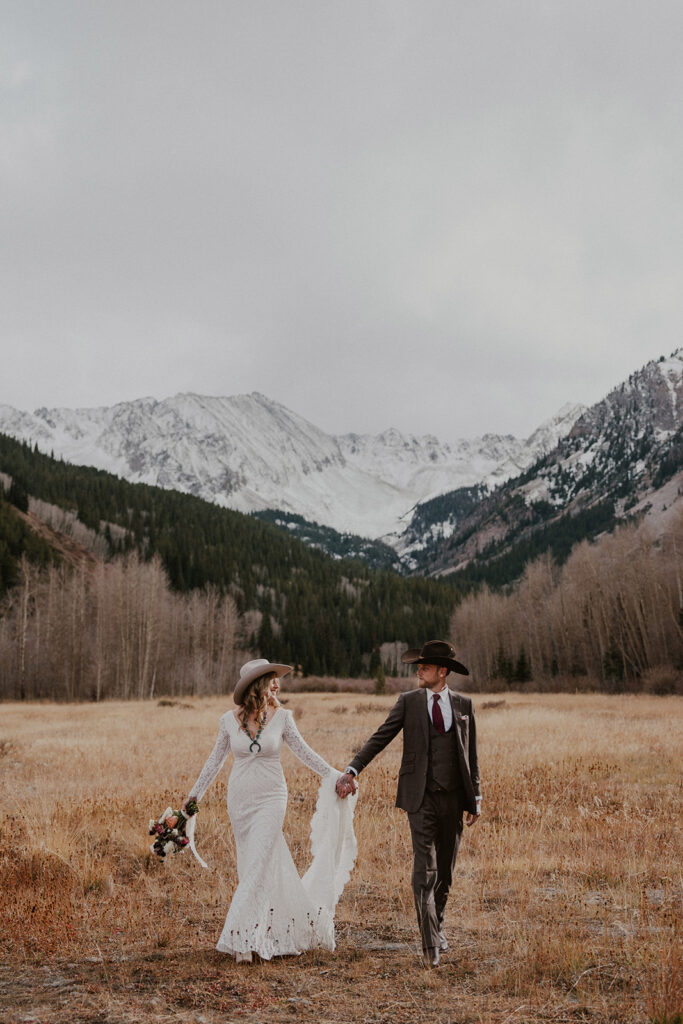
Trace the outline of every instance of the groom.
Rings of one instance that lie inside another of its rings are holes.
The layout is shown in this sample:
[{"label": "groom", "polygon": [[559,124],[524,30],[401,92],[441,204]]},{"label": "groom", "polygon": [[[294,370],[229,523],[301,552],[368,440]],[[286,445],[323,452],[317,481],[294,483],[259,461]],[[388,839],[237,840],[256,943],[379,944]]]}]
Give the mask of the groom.
[{"label": "groom", "polygon": [[401,659],[404,663],[417,664],[418,689],[401,694],[386,720],[359,751],[337,783],[337,794],[343,798],[356,789],[355,777],[384,749],[399,732],[403,730],[403,756],[399,772],[396,805],[408,812],[414,855],[412,882],[425,966],[438,967],[440,955],[448,946],[443,930],[444,913],[463,828],[463,812],[468,826],[475,823],[482,811],[474,713],[471,700],[448,689],[446,679],[450,672],[469,675],[468,670],[456,660],[453,645],[443,641],[428,641],[421,649],[406,650]]}]

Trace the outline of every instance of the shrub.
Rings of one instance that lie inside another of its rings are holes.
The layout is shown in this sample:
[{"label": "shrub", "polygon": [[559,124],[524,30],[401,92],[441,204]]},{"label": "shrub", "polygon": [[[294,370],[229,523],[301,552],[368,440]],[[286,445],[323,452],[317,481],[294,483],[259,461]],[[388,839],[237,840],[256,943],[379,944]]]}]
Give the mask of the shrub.
[{"label": "shrub", "polygon": [[657,695],[683,695],[683,672],[674,668],[670,665],[659,665],[646,670],[642,677],[642,691]]}]

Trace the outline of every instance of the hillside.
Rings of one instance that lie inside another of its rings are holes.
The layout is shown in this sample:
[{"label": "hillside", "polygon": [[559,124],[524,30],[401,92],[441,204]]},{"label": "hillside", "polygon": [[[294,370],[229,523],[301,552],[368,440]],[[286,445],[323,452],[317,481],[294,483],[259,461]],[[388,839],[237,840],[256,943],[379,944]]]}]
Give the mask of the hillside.
[{"label": "hillside", "polygon": [[[158,553],[174,590],[181,592],[212,586],[234,598],[245,625],[244,647],[273,659],[301,665],[304,673],[350,675],[366,673],[377,663],[379,646],[386,642],[417,643],[424,635],[445,635],[457,592],[452,584],[423,579],[404,579],[389,571],[372,571],[358,561],[335,559],[302,543],[274,526],[189,495],[143,484],[131,484],[104,471],[70,465],[0,434],[0,472],[11,478],[24,496],[67,510],[76,509],[79,521],[111,555],[137,550],[145,560]],[[5,499],[0,499],[0,554],[4,589],[16,581],[18,560],[23,552],[33,561],[48,561],[53,555],[47,540],[29,529],[28,517],[21,519]]]},{"label": "hillside", "polygon": [[651,362],[613,390],[607,397],[583,413],[563,440],[525,472],[475,501],[467,491],[457,491],[415,511],[423,517],[416,525],[414,546],[407,546],[404,555],[411,558],[414,570],[439,575],[455,573],[462,586],[483,581],[498,587],[521,577],[526,562],[547,550],[561,563],[577,541],[594,538],[630,518],[649,519],[656,533],[662,531],[673,508],[678,505],[683,485],[683,348],[669,358]]},{"label": "hillside", "polygon": [[670,482],[681,469],[681,350],[641,369],[590,409],[568,405],[525,440],[491,434],[446,444],[431,436],[412,437],[391,429],[377,435],[328,435],[299,415],[259,393],[219,398],[184,393],[160,402],[150,398],[94,409],[40,409],[31,414],[0,406],[0,429],[65,459],[112,471],[125,479],[192,494],[233,510],[248,512],[314,548],[340,558],[364,561],[371,568],[434,576],[460,571],[463,586],[484,580],[498,586],[519,577],[527,559],[547,549],[563,560],[576,540],[595,537],[629,515],[650,515],[655,520],[677,500]]}]

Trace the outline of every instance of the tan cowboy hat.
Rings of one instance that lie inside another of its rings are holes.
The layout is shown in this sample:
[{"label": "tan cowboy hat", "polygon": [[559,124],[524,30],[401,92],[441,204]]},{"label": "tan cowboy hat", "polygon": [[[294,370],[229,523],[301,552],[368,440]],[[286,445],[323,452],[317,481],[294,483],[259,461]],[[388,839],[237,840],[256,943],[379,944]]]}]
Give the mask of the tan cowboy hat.
[{"label": "tan cowboy hat", "polygon": [[266,659],[254,659],[244,664],[240,670],[240,677],[234,688],[233,695],[235,703],[241,705],[248,686],[257,679],[266,674],[274,673],[280,678],[293,670],[292,666],[270,662]]},{"label": "tan cowboy hat", "polygon": [[421,649],[410,649],[404,652],[401,658],[402,662],[408,664],[426,664],[444,666],[457,673],[469,676],[469,670],[455,659],[455,648],[448,642],[435,640],[425,643]]}]

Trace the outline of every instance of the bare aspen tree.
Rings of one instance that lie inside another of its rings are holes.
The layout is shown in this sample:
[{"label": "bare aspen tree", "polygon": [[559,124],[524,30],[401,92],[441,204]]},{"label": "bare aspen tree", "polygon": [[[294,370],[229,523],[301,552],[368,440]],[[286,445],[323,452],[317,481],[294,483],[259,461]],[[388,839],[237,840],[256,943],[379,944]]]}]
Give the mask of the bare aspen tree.
[{"label": "bare aspen tree", "polygon": [[557,664],[557,651],[549,608],[549,604],[555,588],[554,568],[551,556],[546,554],[527,565],[519,589],[519,606],[525,626],[531,669],[533,677],[540,678],[551,673],[553,664]]},{"label": "bare aspen tree", "polygon": [[233,598],[221,596],[215,587],[185,595],[172,592],[159,557],[146,562],[133,553],[109,563],[98,563],[91,572],[85,565],[74,570],[63,565],[39,571],[24,561],[19,586],[5,598],[0,616],[0,697],[24,699],[39,696],[60,700],[101,699],[108,697],[152,697],[160,693],[179,694],[224,692],[234,684],[236,648],[241,631],[240,620]]},{"label": "bare aspen tree", "polygon": [[86,650],[89,633],[86,624],[87,592],[88,588],[86,564],[82,562],[73,575],[76,594],[77,620],[76,649],[77,658],[76,665],[76,687],[77,699],[84,699],[86,692],[87,677]]},{"label": "bare aspen tree", "polygon": [[568,677],[584,675],[606,690],[636,684],[651,667],[671,665],[680,666],[683,661],[683,626],[680,551],[683,547],[683,512],[673,518],[666,534],[655,542],[646,526],[625,525],[594,543],[585,541],[575,546],[560,573],[546,555],[527,566],[522,579],[509,595],[492,595],[486,587],[463,601],[454,611],[450,634],[481,684],[491,683],[503,666],[509,672],[522,642],[526,645],[533,678],[538,684],[554,673]]},{"label": "bare aspen tree", "polygon": [[167,588],[168,583],[158,554],[148,563],[137,563],[133,568],[138,581],[135,604],[135,617],[137,621],[138,666],[138,697],[153,696],[156,683],[160,635],[159,630],[162,596]]},{"label": "bare aspen tree", "polygon": [[[48,690],[50,687],[54,691],[54,676],[51,671],[54,658],[57,629],[58,590],[57,569],[53,566],[48,566],[45,590],[44,604],[46,608],[46,616],[45,641],[46,655],[44,671],[52,676],[51,680],[45,679],[44,684]],[[53,691],[50,696],[54,697]]]},{"label": "bare aspen tree", "polygon": [[18,652],[17,665],[17,697],[23,701],[26,697],[26,643],[28,624],[28,610],[30,594],[30,569],[28,561],[25,556],[21,557],[20,565],[21,581],[19,591],[19,613],[17,619],[17,648]]},{"label": "bare aspen tree", "polygon": [[223,595],[217,610],[218,628],[218,645],[216,663],[215,692],[223,693],[232,688],[233,681],[236,677],[237,663],[237,653],[239,626],[239,615],[234,599],[229,595]]},{"label": "bare aspen tree", "polygon": [[121,560],[116,567],[117,603],[116,632],[113,638],[117,649],[113,652],[118,669],[118,689],[120,696],[126,699],[131,696],[133,673],[133,660],[132,637],[130,606],[130,582],[127,578],[132,560],[129,555],[128,560]]}]

